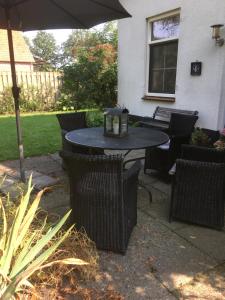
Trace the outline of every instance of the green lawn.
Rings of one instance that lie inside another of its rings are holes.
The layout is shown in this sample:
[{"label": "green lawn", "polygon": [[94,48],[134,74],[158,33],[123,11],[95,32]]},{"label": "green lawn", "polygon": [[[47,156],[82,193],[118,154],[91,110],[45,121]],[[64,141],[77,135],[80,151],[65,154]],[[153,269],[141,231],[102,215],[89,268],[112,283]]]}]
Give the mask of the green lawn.
[{"label": "green lawn", "polygon": [[[38,114],[26,114],[21,116],[21,121],[23,133],[23,138],[25,154],[25,157],[48,154],[49,153],[53,153],[57,151],[61,148],[61,141],[60,128],[57,120],[55,114],[49,113],[42,113]],[[0,116],[0,161],[8,160],[13,159],[17,159],[18,157],[17,137],[16,132],[16,125],[14,116]]]}]

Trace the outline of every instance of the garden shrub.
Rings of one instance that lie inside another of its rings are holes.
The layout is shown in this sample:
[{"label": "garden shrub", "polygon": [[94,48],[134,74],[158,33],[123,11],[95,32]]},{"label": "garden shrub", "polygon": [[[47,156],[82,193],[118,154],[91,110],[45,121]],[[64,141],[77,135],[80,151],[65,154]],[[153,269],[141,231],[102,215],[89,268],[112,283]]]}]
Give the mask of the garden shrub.
[{"label": "garden shrub", "polygon": [[98,127],[103,126],[104,121],[103,112],[101,111],[90,111],[86,113],[87,125],[89,127]]},{"label": "garden shrub", "polygon": [[[50,86],[46,87],[43,89],[33,86],[22,86],[20,94],[20,108],[21,112],[47,111],[55,111],[57,104],[56,97],[58,97],[54,88]],[[14,102],[12,94],[11,87],[9,87],[4,89],[4,91],[0,93],[0,114],[14,113]]]},{"label": "garden shrub", "polygon": [[105,44],[90,48],[80,50],[78,56],[77,61],[73,64],[64,68],[64,71],[62,87],[62,94],[65,95],[62,99],[58,101],[61,105],[61,109],[64,107],[73,107],[76,109],[95,107],[108,107],[115,106],[117,99],[117,66],[116,53],[113,46],[109,44]]}]

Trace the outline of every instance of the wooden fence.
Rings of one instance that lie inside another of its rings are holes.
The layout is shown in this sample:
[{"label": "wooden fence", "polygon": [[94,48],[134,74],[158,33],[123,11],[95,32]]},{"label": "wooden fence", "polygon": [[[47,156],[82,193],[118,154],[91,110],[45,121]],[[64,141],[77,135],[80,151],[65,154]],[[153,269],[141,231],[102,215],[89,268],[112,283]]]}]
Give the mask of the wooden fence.
[{"label": "wooden fence", "polygon": [[[21,98],[21,109],[24,111],[30,111],[37,110],[46,111],[54,109],[56,106],[56,102],[60,95],[60,88],[62,80],[61,77],[62,74],[58,72],[17,72],[17,82],[21,89],[20,100]],[[13,109],[12,105],[12,101],[10,101],[10,97],[12,97],[11,90],[12,85],[11,72],[1,71],[0,74],[0,113],[9,113]]]},{"label": "wooden fence", "polygon": [[[61,84],[61,74],[58,72],[17,72],[17,82],[19,86],[23,86],[23,88],[34,87],[44,91],[47,89],[52,88],[57,92]],[[0,92],[4,91],[8,87],[12,86],[11,72],[1,71],[0,74]]]}]

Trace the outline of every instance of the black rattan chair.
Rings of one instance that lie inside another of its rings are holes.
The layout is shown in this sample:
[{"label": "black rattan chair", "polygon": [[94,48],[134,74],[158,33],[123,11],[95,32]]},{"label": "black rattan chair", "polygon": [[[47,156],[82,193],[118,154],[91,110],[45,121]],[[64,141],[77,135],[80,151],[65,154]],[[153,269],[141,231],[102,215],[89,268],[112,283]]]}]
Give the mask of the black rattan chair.
[{"label": "black rattan chair", "polygon": [[186,115],[182,114],[172,113],[169,126],[169,129],[165,131],[170,137],[170,142],[166,145],[161,146],[154,148],[146,149],[145,156],[145,161],[144,168],[145,174],[147,169],[153,169],[165,174],[169,173],[168,172],[175,162],[177,158],[179,158],[181,154],[181,145],[189,143],[190,137],[193,130],[196,122],[199,116],[193,115]]},{"label": "black rattan chair", "polygon": [[70,113],[56,114],[59,124],[61,128],[62,144],[62,150],[67,151],[69,151],[81,153],[88,153],[88,149],[86,148],[73,145],[67,142],[65,138],[66,133],[73,130],[78,129],[86,128],[87,127],[86,120],[86,113],[84,112],[72,112],[74,113]]},{"label": "black rattan chair", "polygon": [[176,219],[220,229],[224,226],[224,212],[225,190],[225,151],[219,151],[212,148],[207,148],[190,145],[182,145],[182,158],[176,161],[176,171],[172,189],[170,213],[170,221]]},{"label": "black rattan chair", "polygon": [[136,162],[128,171],[123,171],[123,156],[98,156],[77,154],[69,152],[62,152],[60,153],[66,164],[68,172],[70,184],[70,200],[72,211],[71,221],[76,224],[78,229],[83,227],[89,236],[96,244],[97,248],[118,252],[125,253],[128,244],[129,238],[133,228],[137,222],[137,194],[138,176],[140,168],[140,162]]},{"label": "black rattan chair", "polygon": [[[56,114],[59,124],[61,128],[62,144],[62,150],[66,151],[70,151],[76,153],[86,154],[90,154],[90,150],[89,148],[75,145],[73,145],[70,143],[65,139],[65,135],[70,131],[78,129],[87,128],[86,116],[86,112],[75,112],[73,113]],[[100,149],[91,149],[91,154],[99,155],[103,155],[104,154],[104,150]]]}]

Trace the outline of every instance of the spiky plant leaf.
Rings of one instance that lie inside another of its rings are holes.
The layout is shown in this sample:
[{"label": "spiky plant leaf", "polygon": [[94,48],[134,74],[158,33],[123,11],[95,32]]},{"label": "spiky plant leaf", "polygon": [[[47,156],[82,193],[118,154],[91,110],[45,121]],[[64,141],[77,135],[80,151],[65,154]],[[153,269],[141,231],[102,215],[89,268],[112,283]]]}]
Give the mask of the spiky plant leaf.
[{"label": "spiky plant leaf", "polygon": [[35,199],[24,217],[24,218],[21,224],[17,239],[15,242],[14,249],[14,251],[17,251],[18,248],[21,244],[23,240],[26,235],[29,228],[32,222],[33,221],[42,196],[44,192],[44,190],[38,193]]},{"label": "spiky plant leaf", "polygon": [[[57,233],[61,228],[64,224],[65,222],[68,218],[71,212],[70,210],[55,226],[55,227],[51,229],[38,241],[37,242],[26,254],[23,261],[19,264],[21,265],[15,264],[10,274],[11,279],[14,276],[19,273],[28,265],[29,265],[48,243]],[[70,227],[69,232],[71,229]]]},{"label": "spiky plant leaf", "polygon": [[0,207],[3,218],[3,229],[2,236],[0,240],[0,250],[2,251],[0,254],[0,298],[3,300],[13,299],[17,292],[21,290],[24,286],[28,287],[32,286],[28,279],[33,273],[39,269],[43,269],[56,263],[75,265],[82,265],[87,264],[83,261],[75,258],[72,258],[60,261],[59,260],[43,265],[47,260],[55,251],[60,244],[66,239],[72,230],[73,226],[65,232],[62,236],[58,238],[48,247],[49,243],[62,227],[66,221],[70,214],[70,210],[53,228],[50,228],[46,233],[46,218],[43,225],[38,230],[34,230],[30,235],[30,227],[36,215],[36,213],[43,192],[40,192],[36,197],[31,205],[29,207],[29,200],[33,188],[31,184],[31,178],[30,178],[26,194],[21,199],[21,201],[16,211],[14,219],[10,229],[7,231],[7,220],[5,210],[0,199]]},{"label": "spiky plant leaf", "polygon": [[26,212],[30,197],[33,188],[31,185],[32,176],[31,176],[28,183],[28,188],[27,192],[24,197],[21,198],[21,201],[19,206],[16,212],[15,218],[12,226],[9,232],[9,236],[7,240],[6,246],[3,252],[3,254],[0,261],[0,265],[2,272],[6,275],[8,274],[10,269],[12,258],[15,252],[15,242],[19,236],[20,228],[22,222]]},{"label": "spiky plant leaf", "polygon": [[15,268],[16,268],[17,265],[20,265],[24,258],[27,254],[29,250],[34,243],[38,236],[44,231],[46,224],[47,216],[44,220],[42,227],[39,230],[35,230],[27,241],[26,239],[21,246],[21,251],[19,253],[12,269]]},{"label": "spiky plant leaf", "polygon": [[[33,274],[33,273],[41,268],[41,266],[58,247],[65,239],[69,234],[73,227],[72,225],[69,230],[67,230],[63,236],[49,248],[45,251],[31,263],[30,261],[30,265],[24,270],[21,270],[21,272],[16,274],[13,279],[11,275],[10,278],[12,278],[12,280],[8,285],[2,296],[1,300],[9,300],[8,295],[13,294],[16,292],[18,286],[20,286],[23,282],[25,280]],[[56,262],[59,263],[59,261]],[[54,263],[53,261],[52,264]]]},{"label": "spiky plant leaf", "polygon": [[3,254],[3,252],[5,248],[7,233],[7,223],[5,211],[2,201],[1,197],[0,199],[0,208],[2,213],[3,225],[3,229],[1,234],[2,234],[0,241],[0,245],[1,257]]}]

